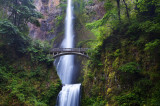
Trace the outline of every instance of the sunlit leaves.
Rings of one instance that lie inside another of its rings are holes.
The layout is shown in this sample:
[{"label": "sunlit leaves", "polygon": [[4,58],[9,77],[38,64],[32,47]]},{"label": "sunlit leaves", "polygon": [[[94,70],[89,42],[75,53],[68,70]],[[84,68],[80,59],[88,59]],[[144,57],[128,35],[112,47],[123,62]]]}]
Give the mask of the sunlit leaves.
[{"label": "sunlit leaves", "polygon": [[158,39],[155,40],[155,41],[147,43],[145,46],[145,49],[143,50],[148,51],[153,51],[157,50],[157,52],[159,48],[160,50],[160,40]]}]

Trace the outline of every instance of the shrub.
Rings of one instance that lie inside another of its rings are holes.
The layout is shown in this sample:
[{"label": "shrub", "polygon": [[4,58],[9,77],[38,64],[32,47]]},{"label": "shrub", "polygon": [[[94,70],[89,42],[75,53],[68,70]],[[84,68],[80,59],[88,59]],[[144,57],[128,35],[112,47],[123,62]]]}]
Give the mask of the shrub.
[{"label": "shrub", "polygon": [[[151,104],[153,106],[159,106],[160,102],[160,87],[159,89],[160,85],[157,87],[154,88],[154,92],[152,93]],[[155,89],[156,89],[156,90],[155,91]]]},{"label": "shrub", "polygon": [[29,54],[31,58],[32,62],[43,62],[47,63],[48,66],[52,66],[52,62],[55,60],[53,58],[50,54],[49,56],[49,51],[51,47],[48,43],[49,42],[43,42],[39,40],[36,40],[32,41],[32,42],[30,46],[28,46],[28,48],[23,50],[23,52],[25,52]]},{"label": "shrub", "polygon": [[29,44],[30,38],[21,33],[17,27],[13,25],[10,21],[6,20],[2,20],[1,22],[0,20],[0,34],[1,38],[5,45],[10,45],[14,47],[19,50],[23,48],[26,48]]},{"label": "shrub", "polygon": [[123,65],[118,69],[122,72],[129,73],[135,73],[140,72],[139,65],[138,64],[134,62],[129,62],[131,63],[128,63],[124,65]]},{"label": "shrub", "polygon": [[130,93],[132,92],[125,94],[115,97],[115,99],[118,103],[118,105],[123,106],[133,106],[140,105],[139,96],[134,93]]},{"label": "shrub", "polygon": [[129,87],[133,87],[132,86],[135,82],[141,78],[139,66],[138,64],[134,62],[130,62],[130,63],[125,64],[120,67],[118,72],[117,73],[118,77],[119,75],[120,82],[123,86],[127,87],[131,88]]},{"label": "shrub", "polygon": [[0,87],[4,87],[4,85],[8,83],[8,75],[5,73],[6,69],[5,67],[1,67],[0,65]]},{"label": "shrub", "polygon": [[160,45],[160,40],[158,39],[155,40],[146,44],[144,50],[147,51],[154,52],[154,51],[159,49]]}]

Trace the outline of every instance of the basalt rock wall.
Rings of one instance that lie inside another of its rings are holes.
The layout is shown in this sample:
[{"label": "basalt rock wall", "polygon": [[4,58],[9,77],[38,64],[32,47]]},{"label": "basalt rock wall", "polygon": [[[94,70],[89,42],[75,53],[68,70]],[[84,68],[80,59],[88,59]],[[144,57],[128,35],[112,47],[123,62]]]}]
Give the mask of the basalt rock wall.
[{"label": "basalt rock wall", "polygon": [[35,39],[48,40],[49,40],[55,37],[58,31],[56,25],[56,20],[57,16],[61,15],[61,10],[59,6],[60,2],[60,0],[35,0],[34,3],[36,7],[37,10],[42,14],[43,14],[43,18],[39,20],[39,21],[41,25],[40,27],[37,27],[32,24],[29,24],[30,32],[30,36]]}]

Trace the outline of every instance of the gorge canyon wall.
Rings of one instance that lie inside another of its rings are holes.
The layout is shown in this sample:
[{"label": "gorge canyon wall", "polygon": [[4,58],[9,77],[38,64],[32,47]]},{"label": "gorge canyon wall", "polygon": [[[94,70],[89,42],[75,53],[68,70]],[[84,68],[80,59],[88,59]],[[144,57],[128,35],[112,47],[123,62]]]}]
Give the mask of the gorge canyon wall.
[{"label": "gorge canyon wall", "polygon": [[32,24],[29,24],[30,32],[30,36],[35,39],[48,40],[49,40],[55,37],[57,32],[56,24],[56,20],[57,16],[59,16],[61,14],[61,10],[59,6],[60,2],[60,0],[35,0],[34,3],[36,7],[36,8],[43,16],[43,18],[39,20],[39,21],[41,25],[40,27],[37,27]]}]

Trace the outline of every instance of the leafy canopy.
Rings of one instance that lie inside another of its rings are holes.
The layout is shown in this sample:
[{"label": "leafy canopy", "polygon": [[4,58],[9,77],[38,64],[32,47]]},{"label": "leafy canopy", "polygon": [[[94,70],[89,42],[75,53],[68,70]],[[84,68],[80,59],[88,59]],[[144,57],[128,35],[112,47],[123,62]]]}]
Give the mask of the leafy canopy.
[{"label": "leafy canopy", "polygon": [[40,18],[42,18],[42,15],[38,12],[36,10],[35,6],[33,4],[33,0],[0,0],[0,5],[5,11],[6,7],[9,15],[8,19],[15,25],[18,26],[22,31],[25,27],[26,29],[26,24],[29,22],[34,24],[38,26],[40,26],[40,25],[37,19]]}]

